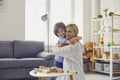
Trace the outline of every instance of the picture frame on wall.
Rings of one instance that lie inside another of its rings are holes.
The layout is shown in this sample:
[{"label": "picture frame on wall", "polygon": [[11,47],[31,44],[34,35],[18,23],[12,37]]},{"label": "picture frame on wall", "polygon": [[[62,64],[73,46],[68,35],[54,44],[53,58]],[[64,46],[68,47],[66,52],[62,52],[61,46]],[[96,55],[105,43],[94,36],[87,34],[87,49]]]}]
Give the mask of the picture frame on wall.
[{"label": "picture frame on wall", "polygon": [[0,0],[0,11],[7,11],[7,0]]}]

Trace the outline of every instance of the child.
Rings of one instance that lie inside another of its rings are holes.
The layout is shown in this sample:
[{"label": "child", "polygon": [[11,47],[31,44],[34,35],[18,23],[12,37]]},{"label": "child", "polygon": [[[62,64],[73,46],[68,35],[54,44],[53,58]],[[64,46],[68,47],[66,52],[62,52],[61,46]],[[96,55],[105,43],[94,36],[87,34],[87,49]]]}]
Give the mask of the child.
[{"label": "child", "polygon": [[[55,24],[54,29],[54,33],[58,38],[58,46],[61,47],[65,45],[65,41],[66,41],[65,35],[66,29],[65,28],[65,24],[61,22],[59,22]],[[63,62],[64,58],[61,56],[55,56],[54,65],[55,66],[61,68],[63,68]]]},{"label": "child", "polygon": [[[61,22],[59,22],[55,24],[54,27],[54,33],[58,38],[58,46],[61,47],[65,45],[66,38],[65,37],[65,24]],[[63,62],[64,58],[61,56],[55,56],[54,62],[54,66],[61,68],[63,68]],[[54,78],[51,78],[51,80],[56,80],[56,77],[52,77]]]}]

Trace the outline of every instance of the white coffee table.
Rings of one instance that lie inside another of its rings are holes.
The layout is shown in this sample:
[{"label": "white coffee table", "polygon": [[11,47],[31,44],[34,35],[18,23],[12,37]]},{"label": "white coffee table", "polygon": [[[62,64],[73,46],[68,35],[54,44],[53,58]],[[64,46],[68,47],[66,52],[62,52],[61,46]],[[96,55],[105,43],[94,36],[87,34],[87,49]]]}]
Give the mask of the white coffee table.
[{"label": "white coffee table", "polygon": [[77,73],[78,72],[72,71],[68,73],[69,72],[59,73],[45,73],[35,72],[35,70],[31,70],[33,71],[29,71],[31,72],[29,73],[31,76],[39,78],[39,80],[45,80],[45,78],[51,79],[49,78],[53,77],[57,77],[66,76],[70,76],[70,80],[73,80],[73,75]]}]

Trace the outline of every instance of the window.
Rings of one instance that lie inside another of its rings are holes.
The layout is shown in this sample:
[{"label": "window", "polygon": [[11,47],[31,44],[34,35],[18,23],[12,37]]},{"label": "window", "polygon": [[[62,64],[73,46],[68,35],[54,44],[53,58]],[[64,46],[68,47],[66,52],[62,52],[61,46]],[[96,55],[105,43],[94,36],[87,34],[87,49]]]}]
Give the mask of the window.
[{"label": "window", "polygon": [[45,20],[45,22],[41,20],[41,15],[42,17],[45,13],[46,15],[46,0],[26,0],[26,4],[25,8],[26,6],[25,11],[25,39],[28,40],[42,41],[46,42],[45,43],[46,46],[47,44],[46,45],[48,37],[46,36],[48,36],[47,33],[47,24]]},{"label": "window", "polygon": [[[30,40],[43,41],[45,42],[45,46],[50,46],[55,45],[58,39],[53,33],[53,27],[55,23],[60,22],[64,22],[65,24],[74,23],[78,25],[78,26],[82,26],[83,22],[82,24],[82,19],[81,14],[82,15],[79,11],[81,9],[76,7],[80,7],[81,5],[79,5],[76,1],[81,1],[83,0],[79,0],[73,1],[75,0],[26,0],[26,6],[25,13],[26,11],[25,19],[26,23],[25,28],[25,34],[26,34],[25,36],[26,40]],[[47,21],[43,21],[41,20],[41,16],[45,15],[46,13],[47,15],[48,20]],[[81,21],[78,20],[81,19]],[[80,3],[82,4],[82,2]],[[80,13],[81,15],[79,15]],[[75,8],[77,9],[74,9]]]},{"label": "window", "polygon": [[65,24],[72,23],[73,23],[73,7],[71,6],[73,6],[71,2],[73,1],[71,0],[51,0],[50,5],[51,3],[50,8],[50,24],[51,22],[50,27],[50,33],[49,31],[50,35],[49,33],[50,39],[50,45],[55,45],[55,43],[56,43],[58,38],[53,34],[53,27],[55,23],[60,22],[64,22]]}]

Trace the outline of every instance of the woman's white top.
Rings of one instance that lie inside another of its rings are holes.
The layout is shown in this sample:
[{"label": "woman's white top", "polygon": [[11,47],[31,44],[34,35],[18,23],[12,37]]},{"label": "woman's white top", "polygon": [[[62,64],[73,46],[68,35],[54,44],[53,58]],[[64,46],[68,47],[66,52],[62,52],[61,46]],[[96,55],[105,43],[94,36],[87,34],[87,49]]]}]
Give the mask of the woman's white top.
[{"label": "woman's white top", "polygon": [[[73,70],[77,71],[77,74],[73,76],[73,79],[76,80],[85,80],[85,77],[83,67],[83,57],[82,59],[84,49],[80,42],[78,42],[72,45],[68,45],[63,47],[58,47],[57,45],[52,48],[52,50],[55,55],[63,56],[64,58],[63,67],[66,71],[66,69],[69,70]],[[65,77],[61,80],[70,80],[70,78],[69,77]]]}]

